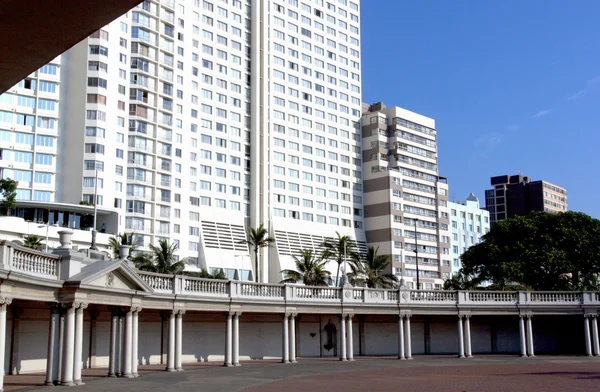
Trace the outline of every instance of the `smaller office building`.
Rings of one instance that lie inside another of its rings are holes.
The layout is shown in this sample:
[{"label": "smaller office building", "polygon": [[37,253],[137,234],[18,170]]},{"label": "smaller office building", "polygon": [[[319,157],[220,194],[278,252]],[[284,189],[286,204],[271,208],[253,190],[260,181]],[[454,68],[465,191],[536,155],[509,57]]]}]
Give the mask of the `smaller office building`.
[{"label": "smaller office building", "polygon": [[451,252],[453,259],[452,264],[452,274],[457,273],[461,267],[460,256],[470,247],[480,242],[482,236],[490,231],[490,215],[488,211],[481,208],[478,198],[472,193],[463,201],[449,202],[451,229]]}]

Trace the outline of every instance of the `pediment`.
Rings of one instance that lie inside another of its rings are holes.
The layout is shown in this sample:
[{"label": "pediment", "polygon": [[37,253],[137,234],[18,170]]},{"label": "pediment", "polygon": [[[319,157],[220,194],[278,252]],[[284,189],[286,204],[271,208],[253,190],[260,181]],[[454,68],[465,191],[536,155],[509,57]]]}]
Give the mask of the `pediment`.
[{"label": "pediment", "polygon": [[134,268],[130,267],[127,263],[121,260],[104,260],[102,261],[97,261],[85,267],[77,274],[68,279],[65,284],[71,287],[94,287],[121,291],[125,290],[152,293],[153,291],[140,277]]}]

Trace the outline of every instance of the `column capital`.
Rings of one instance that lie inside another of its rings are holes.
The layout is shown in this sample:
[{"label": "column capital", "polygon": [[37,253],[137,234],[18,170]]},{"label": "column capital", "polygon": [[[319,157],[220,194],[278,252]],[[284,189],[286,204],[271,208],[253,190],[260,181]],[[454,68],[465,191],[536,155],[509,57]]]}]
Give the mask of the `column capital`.
[{"label": "column capital", "polygon": [[352,313],[347,313],[346,316],[347,318],[352,319],[354,316],[354,314]]},{"label": "column capital", "polygon": [[4,307],[11,304],[12,302],[12,298],[8,297],[0,297],[0,306],[4,306]]},{"label": "column capital", "polygon": [[243,312],[241,311],[236,311],[235,314],[235,316],[239,317],[241,316]]},{"label": "column capital", "polygon": [[141,306],[131,306],[130,311],[133,313],[137,313],[141,312],[142,308]]},{"label": "column capital", "polygon": [[407,320],[411,318],[412,314],[406,313],[408,314],[401,315],[407,319]]},{"label": "column capital", "polygon": [[173,312],[176,316],[183,316],[181,315],[185,314],[186,310],[184,309],[174,309]]},{"label": "column capital", "polygon": [[533,313],[529,312],[527,313],[521,313],[519,314],[519,318],[531,318],[535,315]]},{"label": "column capital", "polygon": [[89,304],[85,302],[75,302],[73,306],[77,309],[85,310],[88,306]]}]

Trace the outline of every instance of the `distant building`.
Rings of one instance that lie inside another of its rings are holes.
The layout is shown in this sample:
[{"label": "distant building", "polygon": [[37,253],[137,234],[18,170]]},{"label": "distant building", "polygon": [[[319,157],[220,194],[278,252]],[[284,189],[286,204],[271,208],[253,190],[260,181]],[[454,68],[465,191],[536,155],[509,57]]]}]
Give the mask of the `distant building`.
[{"label": "distant building", "polygon": [[492,223],[496,221],[505,219],[516,216],[523,216],[532,211],[563,212],[567,210],[567,202],[566,189],[543,180],[531,181],[529,177],[520,175],[504,175],[490,178],[493,189],[486,190],[485,194],[486,202],[486,209],[490,214],[490,218]]},{"label": "distant building", "polygon": [[465,201],[449,202],[451,226],[451,253],[453,258],[452,265],[452,274],[456,273],[461,267],[460,256],[470,247],[480,242],[483,235],[489,231],[490,227],[490,213],[486,210],[481,208],[478,199],[472,192]]}]

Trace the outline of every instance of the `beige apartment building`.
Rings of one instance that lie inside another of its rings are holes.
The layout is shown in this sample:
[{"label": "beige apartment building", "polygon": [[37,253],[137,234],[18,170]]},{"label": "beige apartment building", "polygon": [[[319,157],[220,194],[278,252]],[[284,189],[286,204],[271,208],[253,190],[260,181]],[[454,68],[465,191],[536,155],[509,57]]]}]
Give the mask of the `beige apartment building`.
[{"label": "beige apartment building", "polygon": [[437,140],[434,120],[399,107],[387,108],[382,102],[371,105],[364,104],[362,119],[365,229],[368,243],[379,248],[379,254],[390,255],[392,270],[399,278],[403,277],[409,287],[416,287],[417,273],[421,289],[440,289],[444,280],[449,278],[451,270],[450,242],[449,233],[448,188],[447,179],[438,175]]}]

